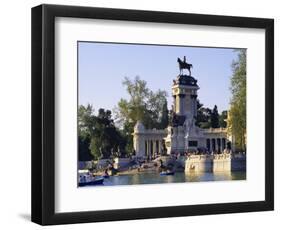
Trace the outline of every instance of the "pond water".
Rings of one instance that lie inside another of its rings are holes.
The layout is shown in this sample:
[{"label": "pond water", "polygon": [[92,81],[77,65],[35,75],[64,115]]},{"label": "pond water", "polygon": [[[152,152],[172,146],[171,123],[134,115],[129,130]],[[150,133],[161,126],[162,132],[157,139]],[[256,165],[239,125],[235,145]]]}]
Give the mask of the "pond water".
[{"label": "pond water", "polygon": [[131,175],[124,175],[112,176],[108,178],[104,179],[103,185],[98,185],[101,186],[124,185],[148,184],[171,183],[194,182],[213,181],[236,180],[246,180],[246,171],[239,172],[235,171],[236,172],[223,172],[213,173],[215,172],[189,173],[187,174],[183,172],[178,172],[173,175],[169,175],[161,176],[159,173],[155,172],[140,173]]}]

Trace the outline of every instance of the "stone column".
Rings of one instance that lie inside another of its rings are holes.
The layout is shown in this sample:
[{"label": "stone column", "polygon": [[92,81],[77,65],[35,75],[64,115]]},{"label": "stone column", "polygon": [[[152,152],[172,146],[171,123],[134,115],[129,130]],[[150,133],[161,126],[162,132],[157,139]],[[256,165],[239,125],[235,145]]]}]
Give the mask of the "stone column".
[{"label": "stone column", "polygon": [[189,108],[190,106],[189,110],[191,115],[192,113],[193,115],[193,102],[192,93],[190,96],[190,100],[189,98],[190,101]]},{"label": "stone column", "polygon": [[194,103],[194,116],[197,117],[197,95],[193,95],[195,96]]},{"label": "stone column", "polygon": [[179,95],[180,99],[180,114],[183,115],[184,113],[184,103],[183,105],[184,100],[182,95]]},{"label": "stone column", "polygon": [[178,94],[176,97],[176,99],[175,112],[178,113],[180,113],[180,98]]},{"label": "stone column", "polygon": [[179,114],[182,115],[184,114],[185,110],[184,111],[185,104],[184,106],[185,100],[184,102],[185,95],[184,94],[180,94],[178,95],[179,105]]},{"label": "stone column", "polygon": [[194,116],[195,110],[194,97],[193,93],[191,96],[191,101],[192,111],[191,109],[192,116]]},{"label": "stone column", "polygon": [[191,113],[193,117],[194,114],[194,98],[192,94],[191,96],[191,108],[192,106]]},{"label": "stone column", "polygon": [[139,137],[136,135],[134,138],[134,148],[137,154],[139,154]]},{"label": "stone column", "polygon": [[159,152],[161,155],[163,150],[162,147],[162,140],[159,140]]}]

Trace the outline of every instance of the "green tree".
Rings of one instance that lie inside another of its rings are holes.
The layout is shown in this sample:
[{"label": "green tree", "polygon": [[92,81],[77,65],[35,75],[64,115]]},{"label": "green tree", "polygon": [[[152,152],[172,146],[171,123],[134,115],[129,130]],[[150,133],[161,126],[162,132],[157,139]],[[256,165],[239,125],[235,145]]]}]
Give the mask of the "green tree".
[{"label": "green tree", "polygon": [[92,155],[96,158],[104,157],[105,158],[109,158],[113,152],[111,151],[115,152],[119,151],[124,154],[124,141],[121,134],[120,133],[116,128],[114,124],[114,122],[111,116],[111,111],[109,110],[99,109],[98,114],[97,116],[93,116],[94,122],[93,130],[94,130],[93,134],[91,138],[91,142],[90,147]]},{"label": "green tree", "polygon": [[89,147],[90,145],[90,141],[89,136],[84,137],[80,136],[78,136],[78,160],[81,161],[90,161],[93,159],[93,155],[92,157]]},{"label": "green tree", "polygon": [[167,91],[159,90],[154,92],[147,87],[146,81],[142,80],[138,77],[136,77],[132,80],[126,77],[123,83],[129,96],[129,99],[121,99],[118,104],[117,108],[115,110],[117,121],[120,127],[123,127],[122,135],[126,137],[126,148],[128,152],[133,152],[133,139],[132,135],[134,126],[137,121],[142,121],[145,127],[150,129],[155,128],[161,129],[166,128],[169,120],[168,115],[167,101],[166,99],[167,95]]},{"label": "green tree", "polygon": [[227,126],[227,121],[226,123],[227,115],[227,111],[222,111],[222,112],[219,116],[219,126],[223,128],[226,128]]},{"label": "green tree", "polygon": [[80,105],[78,109],[78,157],[79,161],[88,161],[93,159],[93,156],[92,156],[89,148],[90,146],[92,132],[93,124],[92,117],[93,109],[91,105],[84,106]]},{"label": "green tree", "polygon": [[132,135],[134,127],[134,123],[130,122],[125,122],[122,130],[121,131],[122,135],[126,141],[125,144],[125,151],[128,155],[129,154],[133,153],[134,150],[133,145],[133,140]]},{"label": "green tree", "polygon": [[235,136],[236,146],[238,148],[245,150],[246,146],[246,50],[242,49],[238,51],[238,60],[233,61],[232,65],[232,69],[233,73],[231,79],[231,87],[230,87],[232,95],[230,106],[230,109],[228,117],[228,129],[231,134]]},{"label": "green tree", "polygon": [[199,126],[201,128],[210,128],[211,126],[211,116],[212,110],[206,107],[205,108],[201,102],[197,99],[197,108],[196,125]]},{"label": "green tree", "polygon": [[94,111],[90,105],[85,106],[81,105],[78,110],[78,119],[79,151],[79,155],[84,154],[83,156],[90,152],[94,159],[99,159],[100,157],[109,158],[114,150],[114,152],[120,150],[123,154],[126,142],[124,138],[120,132],[115,126],[114,122],[111,116],[111,111],[109,110],[99,109],[97,117],[94,115]]},{"label": "green tree", "polygon": [[167,100],[166,99],[162,107],[161,115],[161,119],[159,129],[163,129],[167,128],[167,127],[169,123],[169,112],[167,104]]},{"label": "green tree", "polygon": [[214,128],[218,128],[219,126],[219,115],[217,107],[217,105],[215,105],[211,113],[211,127]]},{"label": "green tree", "polygon": [[226,128],[227,124],[226,120],[227,118],[227,111],[222,111],[221,115],[220,113],[219,115],[216,104],[213,109],[213,110],[207,107],[204,107],[202,103],[197,99],[197,111],[196,122],[195,124],[201,128],[217,128],[219,127]]},{"label": "green tree", "polygon": [[85,138],[83,139],[88,138],[92,135],[93,131],[94,120],[93,120],[92,116],[94,112],[92,105],[88,104],[87,106],[80,105],[78,109],[78,134],[79,136]]}]

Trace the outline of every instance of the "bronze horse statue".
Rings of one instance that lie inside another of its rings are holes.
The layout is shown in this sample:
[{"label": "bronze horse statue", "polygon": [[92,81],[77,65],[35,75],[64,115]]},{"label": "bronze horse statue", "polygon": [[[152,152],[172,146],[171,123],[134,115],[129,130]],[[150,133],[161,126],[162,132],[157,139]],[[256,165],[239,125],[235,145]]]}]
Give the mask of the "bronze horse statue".
[{"label": "bronze horse statue", "polygon": [[184,73],[183,72],[183,69],[187,69],[189,72],[189,76],[191,76],[191,68],[193,68],[192,64],[187,63],[186,61],[186,57],[185,55],[183,61],[179,58],[178,57],[177,61],[179,64],[180,74]]}]

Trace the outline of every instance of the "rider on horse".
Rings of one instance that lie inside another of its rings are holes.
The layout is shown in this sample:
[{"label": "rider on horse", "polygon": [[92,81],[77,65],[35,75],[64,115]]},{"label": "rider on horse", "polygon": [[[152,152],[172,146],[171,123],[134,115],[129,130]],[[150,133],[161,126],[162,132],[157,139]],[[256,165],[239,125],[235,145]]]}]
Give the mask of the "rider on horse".
[{"label": "rider on horse", "polygon": [[187,63],[186,60],[186,56],[184,56],[183,62],[179,57],[177,60],[179,64],[180,74],[184,73],[183,72],[183,69],[187,69],[189,72],[189,76],[191,76],[191,70],[189,70],[193,67],[192,64]]}]

